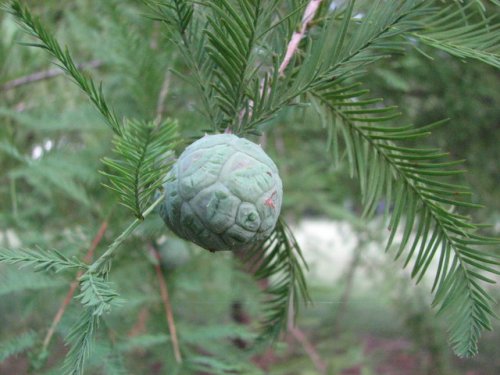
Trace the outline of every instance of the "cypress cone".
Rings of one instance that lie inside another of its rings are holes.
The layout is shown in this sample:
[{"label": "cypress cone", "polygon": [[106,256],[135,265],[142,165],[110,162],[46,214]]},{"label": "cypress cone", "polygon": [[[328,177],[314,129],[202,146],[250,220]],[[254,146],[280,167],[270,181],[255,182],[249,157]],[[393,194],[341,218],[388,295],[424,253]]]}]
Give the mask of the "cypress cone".
[{"label": "cypress cone", "polygon": [[169,228],[179,236],[211,251],[244,249],[267,238],[275,227],[281,208],[283,190],[277,167],[270,157],[256,144],[232,134],[206,135],[186,148],[168,174],[164,186],[165,199],[160,208],[160,214]]}]

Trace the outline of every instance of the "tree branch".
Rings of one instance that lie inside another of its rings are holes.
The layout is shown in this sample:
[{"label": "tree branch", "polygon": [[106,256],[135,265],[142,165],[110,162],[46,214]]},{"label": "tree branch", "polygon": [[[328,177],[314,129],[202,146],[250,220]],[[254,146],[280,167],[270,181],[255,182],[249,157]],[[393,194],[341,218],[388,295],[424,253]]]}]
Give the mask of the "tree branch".
[{"label": "tree branch", "polygon": [[292,335],[303,347],[306,353],[309,357],[320,374],[326,374],[327,365],[320,356],[318,352],[312,342],[308,338],[304,332],[296,326],[290,325],[288,330]]},{"label": "tree branch", "polygon": [[[64,74],[64,71],[59,68],[50,69],[39,71],[7,82],[0,86],[0,91],[7,91],[24,85],[33,83],[53,78],[58,76]],[[78,69],[94,69],[99,67],[104,64],[98,60],[94,60],[84,63],[76,65]]]},{"label": "tree branch", "polygon": [[294,304],[292,300],[290,300],[288,312],[288,317],[287,330],[293,337],[297,341],[301,344],[304,350],[318,371],[322,375],[326,375],[327,371],[327,365],[321,357],[313,344],[306,335],[299,327],[295,325],[294,318],[295,317]]},{"label": "tree branch", "polygon": [[167,284],[162,271],[160,263],[160,255],[157,249],[150,243],[148,247],[149,251],[152,256],[154,260],[154,266],[158,280],[160,289],[160,292],[165,311],[166,317],[168,324],[175,357],[177,363],[182,364],[182,358],[179,345],[173,313],[172,307],[170,302]]}]

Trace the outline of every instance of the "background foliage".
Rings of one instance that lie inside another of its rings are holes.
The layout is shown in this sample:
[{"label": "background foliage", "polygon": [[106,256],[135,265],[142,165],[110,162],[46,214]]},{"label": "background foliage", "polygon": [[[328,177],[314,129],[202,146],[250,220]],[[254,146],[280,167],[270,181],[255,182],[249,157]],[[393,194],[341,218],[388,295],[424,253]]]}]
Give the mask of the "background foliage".
[{"label": "background foliage", "polygon": [[[351,266],[333,287],[309,280],[312,300],[341,302],[319,303],[301,311],[299,323],[321,360],[316,362],[309,347],[292,333],[271,351],[240,349],[253,339],[262,310],[260,291],[250,275],[228,254],[214,256],[170,237],[157,215],[151,215],[120,248],[113,265],[111,290],[104,270],[102,279],[87,281],[89,286],[101,286],[113,304],[115,290],[120,296],[120,307],[103,316],[96,331],[94,354],[88,360],[88,373],[189,373],[299,373],[320,373],[325,365],[332,374],[358,370],[364,373],[390,373],[392,366],[406,367],[410,373],[454,374],[469,369],[495,374],[500,368],[495,351],[498,332],[486,335],[480,343],[480,355],[470,360],[454,360],[443,336],[445,322],[432,316],[427,288],[412,288],[409,279],[387,255],[384,262],[361,249],[353,256]],[[274,66],[280,62],[272,53],[283,54],[290,35],[300,21],[302,11],[292,13],[279,27],[282,38],[267,38],[266,44],[217,46],[217,41],[228,31],[218,28],[225,13],[214,8],[227,2],[216,1],[205,39],[192,41],[194,46],[209,44],[207,56],[195,55],[203,64],[193,78],[193,65],[179,38],[165,26],[143,15],[168,18],[170,9],[155,13],[139,1],[64,1],[24,1],[63,45],[69,45],[75,62],[89,64],[96,83],[103,81],[103,93],[95,85],[95,96],[105,95],[118,117],[109,124],[119,134],[122,115],[155,131],[155,115],[177,119],[178,127],[171,123],[166,129],[180,133],[176,151],[206,130],[222,130],[228,126],[250,135],[257,130],[271,130],[256,138],[279,164],[285,187],[285,218],[297,224],[303,217],[324,217],[351,221],[362,244],[383,249],[385,240],[374,218],[369,225],[359,217],[364,210],[358,181],[351,179],[348,162],[331,162],[340,157],[325,150],[325,124],[312,106],[305,106],[306,98],[285,100],[293,92],[312,86],[318,102],[332,72],[314,59],[329,51],[308,50],[309,39],[303,41],[303,49],[311,53],[297,56],[290,69],[310,60],[322,74],[312,79],[312,69],[295,69],[292,75],[298,83],[269,80],[269,88],[278,94],[254,107],[254,117],[239,117],[249,97],[259,104],[260,82],[268,72],[249,70],[245,59],[230,49],[247,48],[246,53],[257,50],[252,62]],[[81,304],[93,306],[93,295],[83,295],[69,305],[49,345],[44,345],[45,334],[78,269],[88,267],[80,262],[105,222],[105,235],[96,250],[100,255],[136,216],[140,221],[146,205],[145,200],[130,200],[126,185],[114,185],[123,198],[102,186],[110,183],[106,175],[121,176],[114,151],[127,146],[127,137],[120,143],[78,88],[61,76],[11,87],[13,79],[54,68],[44,50],[17,45],[28,38],[5,11],[0,17],[0,223],[3,247],[41,249],[54,259],[40,266],[51,273],[34,273],[9,265],[0,265],[0,295],[10,301],[0,305],[0,372],[57,374],[67,349],[62,342],[81,318]],[[399,123],[414,123],[419,127],[450,117],[449,125],[433,130],[431,138],[411,140],[410,145],[439,147],[450,152],[453,160],[464,158],[468,173],[451,181],[472,186],[472,202],[484,202],[486,207],[472,212],[474,221],[498,223],[499,216],[499,113],[498,70],[477,60],[461,61],[447,45],[439,51],[424,42],[441,35],[429,28],[424,36],[414,35],[415,48],[405,45],[389,59],[378,59],[389,51],[384,39],[370,54],[362,54],[350,64],[363,68],[362,84],[372,98],[383,97],[385,106],[397,105],[402,113]],[[165,317],[150,246],[174,255],[162,262],[169,289],[185,364],[177,366]],[[345,53],[359,47],[354,36],[345,49],[332,49],[338,62],[335,74],[343,73]],[[350,77],[332,97],[359,97],[358,87],[349,88]],[[352,274],[364,270],[373,287],[357,289]],[[265,31],[265,22],[252,26],[230,25],[254,36]],[[242,87],[223,80],[239,67],[233,78],[243,77]],[[327,10],[324,4],[314,30],[321,30]],[[364,14],[369,4],[358,1],[355,15]],[[406,358],[396,365],[383,353]],[[485,50],[498,49],[498,35],[490,47],[485,40]],[[184,13],[180,30],[186,29],[190,13]],[[485,2],[486,16],[499,10]],[[155,148],[169,163],[169,150]],[[214,76],[221,81],[214,88],[206,83]],[[403,337],[403,349],[388,345]],[[307,2],[295,0],[288,3],[300,9]],[[148,138],[146,132],[129,138],[133,141]],[[73,335],[72,342],[84,344],[86,338]],[[83,321],[90,325],[97,324],[92,314]],[[480,3],[472,0],[463,5],[472,9]],[[459,34],[455,42],[469,43],[468,39]],[[495,236],[499,228],[490,228],[484,233]],[[482,23],[478,12],[469,21]],[[371,114],[393,116],[392,110]],[[411,32],[414,20],[402,25]],[[34,255],[16,251],[13,257]],[[340,147],[348,145],[348,138],[341,138]],[[341,12],[335,27],[344,24]],[[381,211],[374,199],[372,211]],[[164,139],[174,136],[165,129]],[[220,59],[220,53],[235,60]],[[277,113],[283,104],[293,104]],[[491,35],[499,28],[493,23]],[[438,2],[444,7],[452,2]]]}]

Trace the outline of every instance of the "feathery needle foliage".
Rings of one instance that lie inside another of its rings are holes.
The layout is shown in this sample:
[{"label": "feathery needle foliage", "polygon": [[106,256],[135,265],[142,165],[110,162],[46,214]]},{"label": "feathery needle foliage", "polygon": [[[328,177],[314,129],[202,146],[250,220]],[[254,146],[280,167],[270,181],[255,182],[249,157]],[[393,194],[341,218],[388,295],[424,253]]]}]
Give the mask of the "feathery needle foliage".
[{"label": "feathery needle foliage", "polygon": [[[481,274],[485,272],[500,274],[498,258],[477,247],[500,244],[498,239],[485,237],[478,234],[480,226],[471,222],[469,218],[456,213],[461,208],[477,207],[478,205],[459,199],[471,193],[466,187],[441,181],[445,177],[463,173],[462,169],[455,169],[461,162],[442,162],[443,154],[439,150],[403,147],[400,142],[428,136],[433,128],[442,125],[443,121],[419,128],[408,126],[395,127],[379,125],[391,120],[397,113],[394,108],[374,107],[370,99],[361,98],[358,90],[351,85],[347,87],[342,86],[315,92],[312,101],[317,100],[316,107],[328,113],[322,117],[330,133],[329,141],[335,153],[339,153],[337,137],[341,137],[344,143],[352,174],[358,175],[366,216],[371,216],[379,201],[394,202],[389,228],[390,233],[386,249],[389,250],[399,228],[403,227],[403,236],[394,258],[399,259],[409,245],[404,266],[413,260],[412,277],[420,282],[434,259],[439,261],[432,289],[435,293],[433,304],[449,323],[450,341],[458,356],[471,356],[477,353],[477,343],[482,329],[491,329],[490,321],[493,316],[492,301],[480,282],[495,282]],[[403,215],[406,219],[403,225]]]},{"label": "feathery needle foliage", "polygon": [[160,197],[143,212],[143,219],[136,218],[113,242],[101,256],[89,266],[88,270],[80,278],[80,283],[81,293],[76,297],[84,305],[85,309],[81,317],[75,324],[68,335],[67,340],[71,347],[65,359],[65,369],[67,374],[76,375],[82,375],[85,368],[85,362],[89,355],[92,349],[93,337],[101,316],[105,313],[110,311],[112,307],[121,305],[122,300],[118,298],[119,294],[114,290],[111,283],[107,281],[111,268],[111,261],[117,249],[128,237],[156,207],[159,203],[163,201],[163,197]]},{"label": "feathery needle foliage", "polygon": [[177,143],[177,124],[169,119],[158,125],[151,123],[141,123],[134,121],[129,121],[124,125],[121,137],[115,137],[114,144],[114,151],[121,159],[104,158],[103,163],[110,168],[110,172],[100,172],[109,177],[110,184],[105,185],[118,193],[122,204],[133,211],[136,218],[143,219],[143,213],[157,189],[161,187],[165,176],[174,162],[173,150]]},{"label": "feathery needle foliage", "polygon": [[[407,245],[414,230],[418,232],[406,261],[416,258],[412,275],[421,281],[433,259],[439,257],[439,266],[433,288],[436,292],[435,305],[445,296],[447,303],[442,303],[442,314],[449,313],[457,322],[450,327],[451,341],[458,356],[468,356],[476,353],[476,343],[482,328],[489,327],[489,320],[492,315],[490,303],[478,281],[488,279],[478,273],[476,269],[496,273],[497,261],[484,252],[469,246],[495,244],[496,240],[482,237],[475,232],[480,228],[448,207],[468,208],[479,206],[457,198],[471,194],[467,189],[436,179],[463,173],[461,169],[452,169],[461,162],[441,162],[442,153],[431,150],[410,149],[397,146],[394,142],[417,139],[429,135],[432,128],[439,126],[441,122],[418,129],[408,126],[396,128],[379,125],[400,115],[394,108],[373,108],[374,100],[359,99],[366,91],[356,89],[358,85],[340,86],[341,81],[349,81],[366,65],[395,53],[404,53],[405,42],[397,39],[402,36],[429,36],[440,37],[449,41],[452,35],[464,37],[448,51],[458,56],[480,58],[480,47],[475,55],[467,52],[471,42],[486,49],[496,47],[499,34],[496,26],[489,27],[491,20],[486,20],[456,32],[457,21],[451,27],[442,17],[450,8],[441,11],[433,2],[414,0],[395,3],[376,1],[356,26],[352,19],[355,1],[349,1],[338,26],[335,16],[330,18],[317,38],[310,40],[302,59],[297,58],[290,66],[284,79],[279,80],[273,73],[257,80],[254,86],[250,78],[246,86],[255,88],[255,94],[247,96],[247,108],[233,104],[236,96],[233,90],[239,87],[250,60],[248,47],[262,42],[255,39],[255,27],[258,23],[256,13],[243,11],[235,15],[228,1],[213,2],[209,8],[215,11],[216,22],[209,18],[207,45],[200,43],[197,56],[209,56],[215,64],[214,79],[221,86],[211,84],[224,114],[237,114],[244,124],[237,131],[249,132],[279,109],[289,104],[300,95],[311,93],[311,102],[319,98],[323,118],[329,117],[339,124],[334,130],[329,123],[332,148],[337,149],[335,159],[339,160],[337,132],[342,134],[352,172],[359,175],[366,215],[370,217],[385,192],[387,200],[396,202],[390,226],[389,249],[403,216],[407,216],[403,240],[395,257],[399,257]],[[453,282],[444,283],[448,276],[454,281],[463,280],[469,292],[462,294],[461,302],[470,307],[465,314],[447,302],[456,301]],[[473,31],[473,39],[466,39],[465,31]],[[446,19],[460,18],[457,10]],[[239,10],[245,9],[245,1],[238,1]],[[224,129],[225,121],[216,119],[221,125]],[[463,254],[472,252],[472,259]],[[183,28],[182,33],[188,32],[190,28]]]},{"label": "feathery needle foliage", "polygon": [[[234,2],[226,0],[200,2],[195,12],[191,1],[177,0],[170,3],[162,1],[144,0],[155,14],[152,18],[160,21],[168,27],[173,41],[179,49],[194,73],[193,77],[187,77],[179,73],[180,78],[187,80],[199,89],[203,102],[203,111],[212,124],[212,131],[223,131],[228,128],[239,134],[259,134],[256,125],[270,119],[280,108],[276,102],[280,96],[277,91],[279,81],[277,71],[271,72],[264,68],[263,53],[269,49],[266,38],[270,31],[281,24],[274,22],[273,16],[279,5],[278,1],[259,1],[239,0]],[[298,11],[292,10],[291,15]]]},{"label": "feathery needle foliage", "polygon": [[[360,2],[351,0],[338,7],[321,6],[284,72],[279,72],[280,63],[288,52],[287,43],[303,21],[301,14],[308,1],[219,0],[209,1],[171,0],[143,0],[155,14],[152,18],[166,26],[168,39],[178,47],[184,60],[189,73],[176,73],[197,88],[203,112],[215,133],[228,129],[239,135],[258,134],[277,125],[271,121],[285,108],[298,105],[313,107],[318,113],[327,136],[327,145],[335,163],[340,163],[345,155],[352,176],[359,178],[365,217],[372,217],[381,201],[386,205],[386,216],[390,215],[387,251],[394,251],[394,258],[402,260],[403,267],[412,266],[411,275],[418,284],[429,271],[433,262],[437,266],[432,287],[434,308],[448,321],[451,346],[459,356],[471,356],[477,352],[477,342],[483,330],[490,329],[494,303],[483,284],[495,282],[488,274],[499,275],[500,259],[487,250],[499,244],[500,240],[481,235],[483,228],[461,212],[480,206],[469,200],[472,191],[451,179],[463,173],[462,162],[445,160],[446,154],[436,149],[409,147],[403,143],[427,137],[442,121],[421,127],[392,125],[392,121],[400,115],[397,107],[384,107],[380,100],[364,97],[368,93],[358,81],[367,66],[387,57],[406,53],[412,48],[437,48],[461,59],[473,59],[500,68],[498,17],[488,17],[472,8],[478,1],[448,6],[439,0],[411,0]],[[108,188],[118,193],[121,203],[133,212],[135,219],[90,267],[55,251],[12,250],[0,249],[0,262],[32,267],[37,271],[56,272],[81,268],[80,293],[75,297],[83,306],[83,310],[67,337],[70,348],[63,367],[66,374],[83,375],[101,317],[121,302],[109,278],[112,262],[117,250],[164,198],[154,198],[174,160],[174,149],[179,139],[176,122],[168,119],[160,124],[143,120],[120,121],[105,100],[101,87],[79,70],[68,50],[64,49],[19,0],[13,0],[5,7],[38,43],[25,43],[49,52],[56,62],[88,96],[114,132],[114,157],[103,158]],[[276,339],[288,326],[288,320],[309,297],[304,273],[307,268],[298,245],[289,227],[282,220],[264,244],[249,250],[247,262],[258,280],[268,279],[260,342]],[[219,373],[242,371],[242,367],[213,358],[192,356],[185,362],[194,370],[207,369]],[[5,142],[0,147],[18,162],[31,163],[15,146]],[[33,344],[28,338],[1,353],[16,353]],[[165,342],[165,337],[153,338],[152,343]],[[393,246],[398,233],[402,233],[401,242]]]},{"label": "feathery needle foliage", "polygon": [[0,346],[0,362],[1,362],[10,357],[18,354],[34,346],[36,342],[37,338],[37,334],[34,332],[28,332],[15,337]]},{"label": "feathery needle foliage", "polygon": [[71,345],[65,359],[63,368],[66,375],[80,375],[84,373],[86,361],[92,349],[93,340],[93,336],[98,326],[99,319],[99,315],[95,313],[95,308],[90,308],[83,311],[77,321],[77,322],[70,332],[67,338],[67,342]]},{"label": "feathery needle foliage", "polygon": [[109,312],[112,306],[116,306],[120,304],[120,300],[117,299],[118,293],[113,289],[109,282],[104,279],[100,276],[90,273],[86,273],[79,279],[80,283],[81,293],[76,298],[85,306],[92,309],[94,315],[99,316],[106,312]]},{"label": "feathery needle foliage", "polygon": [[[113,242],[106,252],[89,267],[85,266],[87,271],[80,279],[81,293],[76,297],[85,307],[82,317],[76,322],[67,339],[71,347],[65,361],[65,370],[67,374],[82,374],[88,357],[92,347],[93,337],[101,315],[120,303],[118,295],[106,279],[110,271],[112,257],[119,246],[159,203],[162,199],[157,199],[153,204],[149,205],[155,192],[161,185],[165,176],[173,162],[173,149],[177,143],[177,124],[169,119],[159,124],[130,120],[122,127],[104,99],[101,87],[98,91],[93,81],[78,70],[68,50],[64,52],[56,41],[31,14],[25,7],[15,0],[10,6],[9,10],[26,29],[40,40],[43,44],[29,44],[49,51],[59,62],[59,66],[67,72],[89,97],[105,118],[115,133],[114,150],[120,159],[105,158],[103,162],[111,172],[101,172],[110,178],[108,187],[120,194],[121,203],[132,210],[137,219]],[[57,252],[48,254],[45,258],[34,258],[32,254],[5,254],[9,263],[19,263],[36,264],[36,267],[61,269],[75,266]]]},{"label": "feathery needle foliage", "polygon": [[6,6],[7,11],[11,13],[23,28],[31,35],[39,40],[39,43],[24,43],[24,45],[41,48],[49,52],[57,61],[56,65],[63,69],[86,94],[102,115],[108,124],[115,133],[121,135],[121,124],[113,111],[107,104],[104,98],[101,84],[97,87],[93,80],[80,71],[72,58],[68,49],[63,49],[57,41],[42,25],[38,19],[34,18],[27,7],[22,5],[18,0],[15,0]]},{"label": "feathery needle foliage", "polygon": [[254,277],[258,280],[269,280],[270,284],[265,290],[267,297],[264,303],[264,316],[261,323],[261,332],[258,341],[274,340],[288,327],[289,309],[293,309],[293,317],[297,313],[301,301],[307,304],[310,300],[303,269],[308,267],[302,255],[302,251],[291,230],[281,218],[275,229],[265,243],[250,250],[245,259],[251,267],[256,269]]},{"label": "feathery needle foliage", "polygon": [[[309,92],[312,103],[318,98],[321,103],[319,109],[329,128],[332,148],[338,150],[338,134],[342,135],[352,173],[359,177],[367,216],[372,213],[385,194],[386,200],[395,204],[390,226],[390,233],[387,248],[391,245],[405,212],[407,219],[402,242],[396,255],[398,259],[408,243],[414,229],[417,233],[405,263],[416,256],[412,276],[421,280],[433,259],[438,258],[439,263],[433,288],[436,292],[434,303],[440,313],[446,315],[450,323],[450,341],[458,356],[471,356],[477,352],[477,342],[482,329],[490,329],[490,320],[492,316],[491,299],[480,285],[480,281],[493,282],[479,272],[498,273],[499,261],[476,246],[498,244],[498,239],[486,238],[476,233],[481,227],[453,211],[456,209],[479,206],[456,198],[470,193],[461,187],[437,179],[462,173],[461,169],[452,169],[461,162],[440,162],[442,152],[399,147],[393,143],[427,136],[432,128],[439,126],[441,122],[417,129],[407,125],[399,128],[379,125],[400,115],[392,108],[373,107],[374,100],[360,98],[366,91],[358,89],[358,84],[342,86],[342,81],[350,81],[358,69],[393,52],[401,52],[401,43],[394,41],[395,37],[418,30],[423,26],[414,22],[416,17],[426,24],[425,20],[439,13],[427,3],[420,1],[406,1],[397,6],[389,2],[375,2],[351,36],[347,32],[352,26],[351,17],[354,5],[352,0],[348,5],[335,39],[328,38],[334,31],[327,26],[317,40],[312,40],[309,52],[295,70],[288,96],[292,98],[300,93]],[[492,31],[485,22],[475,28],[476,40],[495,40],[500,36],[495,27]],[[441,22],[435,28],[444,27]],[[333,16],[330,27],[334,27]]]},{"label": "feathery needle foliage", "polygon": [[56,250],[49,251],[40,249],[36,250],[22,249],[11,250],[11,249],[0,249],[0,262],[4,262],[10,264],[17,264],[23,267],[33,267],[35,271],[52,272],[58,272],[70,269],[88,269],[87,265],[75,259],[70,259],[63,254]]},{"label": "feathery needle foliage", "polygon": [[[426,18],[421,23],[422,30],[411,33],[410,35],[417,38],[423,43],[432,47],[436,48],[463,59],[475,59],[500,69],[500,24],[498,20],[498,13],[487,17],[480,15],[478,11],[468,11],[474,6],[474,2],[470,2],[464,6],[454,5],[445,8]],[[481,18],[481,21],[475,21],[474,17]]]},{"label": "feathery needle foliage", "polygon": [[[204,3],[213,14],[208,19],[208,24],[205,32],[207,39],[206,51],[215,66],[214,75],[219,84],[213,84],[214,94],[217,105],[224,114],[224,118],[220,120],[220,128],[228,127],[236,131],[239,126],[240,116],[246,96],[246,91],[252,77],[257,72],[249,70],[254,63],[252,53],[255,46],[257,29],[263,10],[262,1],[241,0],[237,2],[237,8],[230,1],[212,1]],[[222,42],[224,34],[226,41]]]},{"label": "feathery needle foliage", "polygon": [[113,290],[109,282],[105,280],[100,276],[87,272],[80,279],[81,293],[75,297],[87,308],[82,313],[80,317],[72,328],[66,339],[67,343],[70,345],[70,349],[65,359],[64,367],[67,375],[77,375],[82,374],[85,368],[85,362],[89,355],[92,349],[93,337],[98,325],[100,316],[110,311],[111,307],[120,305],[121,301],[118,297],[118,293]]}]

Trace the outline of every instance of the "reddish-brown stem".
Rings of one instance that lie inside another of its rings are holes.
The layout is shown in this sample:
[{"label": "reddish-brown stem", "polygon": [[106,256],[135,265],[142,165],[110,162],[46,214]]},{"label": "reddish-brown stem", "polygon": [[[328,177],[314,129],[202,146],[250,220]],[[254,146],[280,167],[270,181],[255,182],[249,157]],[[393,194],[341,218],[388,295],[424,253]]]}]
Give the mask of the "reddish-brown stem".
[{"label": "reddish-brown stem", "polygon": [[304,332],[297,326],[295,324],[295,318],[294,304],[292,298],[289,304],[288,315],[288,319],[287,330],[293,337],[296,340],[300,343],[309,357],[320,374],[326,374],[327,369],[327,365],[322,359],[312,342],[308,338]]},{"label": "reddish-brown stem", "polygon": [[135,324],[129,332],[128,335],[130,337],[134,337],[146,332],[146,325],[149,318],[149,311],[147,307],[143,307],[138,314],[137,322]]},{"label": "reddish-brown stem", "polygon": [[[149,244],[148,249],[154,260],[154,268],[159,282],[160,292],[165,311],[175,357],[177,363],[183,363],[176,331],[176,328],[169,296],[167,284],[160,265],[160,255],[157,249],[151,244]],[[171,73],[168,69],[165,74],[161,89],[157,100],[156,117],[155,121],[158,125],[161,121],[165,112],[165,103],[169,90],[171,79]]]},{"label": "reddish-brown stem", "polygon": [[306,8],[302,19],[302,23],[299,31],[294,32],[291,39],[288,44],[287,50],[284,58],[279,68],[279,74],[283,75],[286,68],[290,62],[293,56],[297,52],[298,48],[300,42],[304,36],[307,28],[313,19],[320,5],[322,0],[310,0]]},{"label": "reddish-brown stem", "polygon": [[320,374],[326,374],[327,366],[320,356],[315,347],[308,338],[304,332],[297,327],[292,325],[288,330],[292,335],[302,346],[309,357]]},{"label": "reddish-brown stem", "polygon": [[149,245],[149,250],[155,261],[154,266],[158,280],[160,289],[160,292],[165,311],[165,313],[168,325],[172,343],[175,357],[177,363],[182,363],[182,358],[178,341],[172,307],[170,302],[167,284],[162,271],[160,264],[160,255],[157,249],[153,245]]},{"label": "reddish-brown stem", "polygon": [[[46,350],[52,338],[56,328],[63,316],[65,312],[67,307],[70,303],[78,286],[78,279],[82,276],[83,272],[79,270],[74,281],[70,285],[69,291],[64,299],[57,312],[53,319],[52,323],[43,342],[43,350]],[[87,252],[84,258],[85,263],[90,263],[93,257],[95,251],[97,247],[101,241],[107,229],[108,223],[105,219],[102,223]]]}]

